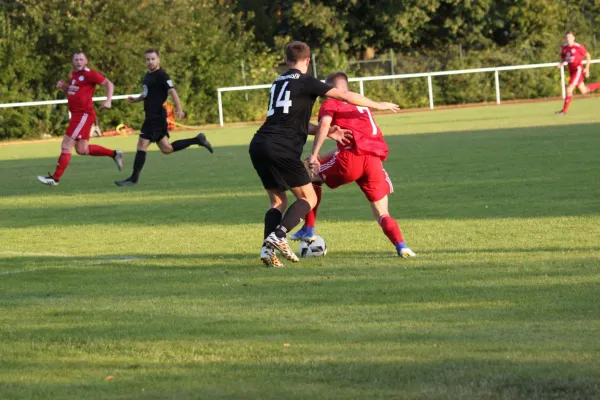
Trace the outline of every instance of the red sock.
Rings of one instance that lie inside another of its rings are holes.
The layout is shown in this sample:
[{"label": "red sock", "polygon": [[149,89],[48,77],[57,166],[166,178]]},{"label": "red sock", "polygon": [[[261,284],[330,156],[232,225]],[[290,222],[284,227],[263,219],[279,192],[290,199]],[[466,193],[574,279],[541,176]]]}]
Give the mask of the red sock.
[{"label": "red sock", "polygon": [[562,111],[565,113],[566,113],[568,109],[572,99],[572,95],[567,95],[565,99],[563,109]]},{"label": "red sock", "polygon": [[322,195],[322,184],[320,183],[313,183],[313,187],[317,196],[317,202],[314,208],[306,215],[305,222],[305,226],[313,228],[315,226],[316,222],[316,218],[319,206],[321,201]]},{"label": "red sock", "polygon": [[383,215],[378,221],[384,233],[395,246],[399,243],[405,242],[404,240],[399,226],[396,220],[392,218],[392,217],[388,215]]},{"label": "red sock", "polygon": [[57,164],[56,169],[53,175],[52,176],[55,180],[59,180],[63,174],[69,163],[71,159],[71,153],[69,152],[67,153],[63,152],[59,157]]},{"label": "red sock", "polygon": [[88,155],[93,156],[101,156],[114,157],[115,152],[114,151],[101,146],[95,145],[91,145],[91,143],[88,147]]},{"label": "red sock", "polygon": [[600,83],[593,83],[586,86],[589,91],[594,91],[600,89]]}]

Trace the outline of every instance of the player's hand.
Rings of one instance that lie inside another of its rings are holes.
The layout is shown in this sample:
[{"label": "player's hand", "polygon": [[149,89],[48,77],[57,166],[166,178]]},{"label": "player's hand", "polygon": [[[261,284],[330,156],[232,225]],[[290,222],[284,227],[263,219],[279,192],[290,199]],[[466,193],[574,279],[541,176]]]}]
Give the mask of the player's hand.
[{"label": "player's hand", "polygon": [[562,68],[563,64],[563,62],[559,62],[561,63],[558,63],[557,68],[560,68],[558,69]]},{"label": "player's hand", "polygon": [[136,97],[130,96],[127,99],[128,103],[135,103],[137,101]]},{"label": "player's hand", "polygon": [[176,116],[178,120],[182,120],[185,116],[185,112],[184,114],[183,110],[177,110],[176,112]]},{"label": "player's hand", "polygon": [[589,69],[586,68],[584,73],[585,77],[585,78],[589,78],[590,74],[590,73]]},{"label": "player's hand", "polygon": [[329,132],[327,136],[331,139],[344,146],[351,144],[352,137],[352,131],[347,129],[343,129],[336,125],[330,126]]},{"label": "player's hand", "polygon": [[317,176],[321,165],[317,155],[311,154],[308,158],[308,166],[310,170],[311,178],[313,178]]},{"label": "player's hand", "polygon": [[381,102],[377,104],[379,104],[379,108],[377,109],[384,111],[388,110],[394,112],[394,113],[400,111],[400,109],[399,105],[392,103],[385,102]]},{"label": "player's hand", "polygon": [[63,80],[59,80],[56,85],[58,89],[64,90],[65,88],[65,82]]},{"label": "player's hand", "polygon": [[100,107],[101,111],[103,109],[110,109],[112,105],[110,100],[106,100]]}]

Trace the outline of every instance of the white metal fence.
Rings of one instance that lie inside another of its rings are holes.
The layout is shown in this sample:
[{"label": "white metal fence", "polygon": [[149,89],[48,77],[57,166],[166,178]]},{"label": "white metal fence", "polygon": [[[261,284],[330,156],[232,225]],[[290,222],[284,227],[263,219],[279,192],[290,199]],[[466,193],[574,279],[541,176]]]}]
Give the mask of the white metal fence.
[{"label": "white metal fence", "polygon": [[[0,108],[13,108],[22,107],[37,106],[46,105],[67,104],[67,99],[62,99],[60,100],[38,101],[23,102],[17,103],[8,103],[0,104]],[[121,95],[113,96],[111,100],[119,100],[128,98],[130,96],[136,97],[141,94],[130,94],[128,95]],[[92,100],[95,101],[103,101],[107,99],[104,95],[101,97],[93,97]]]},{"label": "white metal fence", "polygon": [[[557,63],[552,63],[536,64],[513,66],[493,67],[486,68],[459,70],[433,72],[425,73],[403,74],[376,76],[356,78],[349,78],[350,82],[359,82],[359,92],[364,95],[364,83],[371,81],[400,79],[421,78],[426,77],[428,84],[428,92],[430,109],[434,109],[434,103],[432,77],[478,73],[486,73],[493,72],[495,76],[495,83],[496,101],[499,105],[501,101],[501,97],[499,75],[500,71],[507,71],[556,67]],[[263,84],[261,85],[242,86],[219,88],[217,89],[218,95],[218,102],[219,120],[220,126],[224,126],[224,118],[222,96],[223,92],[265,89],[270,89],[273,84]],[[62,104],[68,103],[66,99],[59,100],[39,101],[34,101],[15,103],[8,103],[0,104],[0,108],[10,108]],[[565,96],[565,67],[560,69],[562,93],[563,99]],[[130,96],[139,96],[139,94],[113,96],[113,100],[118,100],[125,99]],[[94,97],[92,101],[104,101],[107,97]],[[595,59],[590,63],[600,63],[600,59]]]},{"label": "white metal fence", "polygon": [[[495,81],[496,103],[501,104],[501,96],[499,74],[502,71],[509,71],[531,69],[557,67],[558,62],[548,63],[524,65],[495,67],[472,69],[444,71],[424,73],[404,74],[365,77],[357,78],[350,78],[349,82],[359,82],[359,92],[364,95],[364,83],[371,81],[400,79],[421,78],[426,77],[428,84],[428,93],[430,109],[434,109],[434,102],[432,77],[443,76],[478,73],[488,73],[493,72],[495,76]],[[273,84],[261,84],[263,85],[242,86],[218,88],[218,100],[219,120],[220,126],[224,126],[224,118],[222,97],[222,93],[226,92],[263,89],[270,89]],[[562,96],[565,97],[565,69],[564,64],[560,71],[561,76]],[[595,59],[590,63],[600,63],[600,59]]]}]

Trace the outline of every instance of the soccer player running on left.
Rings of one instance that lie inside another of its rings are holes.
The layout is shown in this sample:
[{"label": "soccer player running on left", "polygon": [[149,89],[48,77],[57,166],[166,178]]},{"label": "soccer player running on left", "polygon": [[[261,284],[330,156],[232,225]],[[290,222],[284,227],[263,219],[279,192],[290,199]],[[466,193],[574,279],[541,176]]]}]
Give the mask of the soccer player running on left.
[{"label": "soccer player running on left", "polygon": [[[308,134],[316,134],[317,127],[309,124],[312,108],[317,97],[324,96],[331,97],[361,106],[385,110],[397,111],[399,107],[395,104],[383,102],[379,103],[353,92],[343,92],[326,84],[307,74],[311,56],[309,46],[301,42],[292,42],[286,46],[285,55],[289,70],[277,78],[272,85],[266,120],[251,141],[249,151],[253,165],[270,199],[270,207],[265,216],[264,240],[260,258],[267,267],[278,267],[283,266],[275,254],[276,249],[288,260],[295,262],[300,261],[288,244],[286,236],[316,204],[317,198],[308,172],[304,166],[301,155]],[[291,190],[297,200],[288,209],[286,190]]]},{"label": "soccer player running on left", "polygon": [[[570,80],[566,90],[566,95],[563,108],[561,111],[556,112],[556,114],[565,115],[569,108],[575,88],[578,88],[581,93],[585,95],[589,92],[600,89],[600,83],[594,83],[586,86],[584,82],[584,78],[589,78],[590,72],[591,58],[590,54],[583,45],[575,42],[574,32],[570,31],[565,34],[566,43],[562,46],[561,53],[561,61],[557,67],[562,68],[564,64],[568,65]],[[582,61],[585,58],[587,62],[584,69]]]},{"label": "soccer player running on left", "polygon": [[137,184],[146,159],[147,150],[151,143],[156,143],[163,154],[170,154],[187,148],[192,145],[204,146],[213,154],[213,148],[203,133],[199,133],[196,137],[169,142],[167,115],[164,104],[170,94],[176,106],[176,117],[181,120],[185,115],[179,97],[169,76],[160,66],[160,57],[157,49],[149,49],[144,52],[148,71],[143,80],[142,94],[137,97],[128,97],[128,103],[144,102],[145,119],[138,139],[137,150],[134,162],[132,175],[123,181],[114,181],[117,186],[128,186]]},{"label": "soccer player running on left", "polygon": [[[403,258],[417,256],[405,243],[401,230],[396,220],[390,216],[388,205],[388,195],[394,192],[391,180],[381,163],[386,160],[389,149],[381,130],[375,122],[373,116],[368,108],[353,105],[331,98],[322,103],[319,113],[319,131],[316,135],[308,162],[309,167],[313,172],[313,182],[317,196],[317,204],[306,216],[304,227],[292,236],[291,240],[314,240],[317,210],[321,199],[322,182],[332,189],[355,181],[370,202],[373,214],[384,233],[395,247],[398,255]],[[338,150],[319,158],[320,150],[332,124],[353,132],[349,145],[338,143]],[[330,74],[324,82],[344,92],[349,91],[347,75],[341,71]]]},{"label": "soccer player running on left", "polygon": [[67,94],[68,106],[71,116],[67,130],[61,145],[61,153],[54,173],[47,176],[37,176],[38,181],[46,185],[57,186],[70,161],[73,147],[79,155],[101,156],[110,157],[114,160],[119,170],[123,168],[123,152],[119,150],[111,150],[101,146],[88,144],[91,129],[96,119],[92,98],[97,84],[106,87],[107,98],[99,109],[110,109],[114,90],[114,86],[112,82],[101,74],[87,67],[88,60],[84,52],[75,52],[72,57],[73,69],[69,82],[59,81],[56,86]]}]

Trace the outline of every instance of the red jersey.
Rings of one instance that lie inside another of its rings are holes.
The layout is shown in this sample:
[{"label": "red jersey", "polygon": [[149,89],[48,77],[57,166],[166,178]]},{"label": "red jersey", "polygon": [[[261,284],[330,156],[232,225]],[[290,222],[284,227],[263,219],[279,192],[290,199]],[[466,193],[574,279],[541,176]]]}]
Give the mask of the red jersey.
[{"label": "red jersey", "polygon": [[568,64],[569,71],[576,71],[582,64],[584,58],[587,53],[587,51],[583,45],[576,43],[574,43],[572,47],[567,44],[563,44],[561,52],[561,59]]},{"label": "red jersey", "polygon": [[378,157],[385,162],[389,151],[388,146],[383,137],[382,131],[375,122],[369,108],[352,105],[329,97],[322,105],[319,111],[319,120],[326,115],[332,117],[332,125],[337,125],[345,129],[351,130],[353,136],[352,143],[348,146],[338,145],[338,150],[349,149],[354,153],[358,155],[372,155]]},{"label": "red jersey", "polygon": [[106,78],[101,74],[86,67],[81,71],[73,71],[70,79],[68,83],[68,89],[67,94],[69,111],[74,114],[81,114],[83,113],[94,114],[94,110],[92,98],[93,97],[96,85],[103,83]]}]

